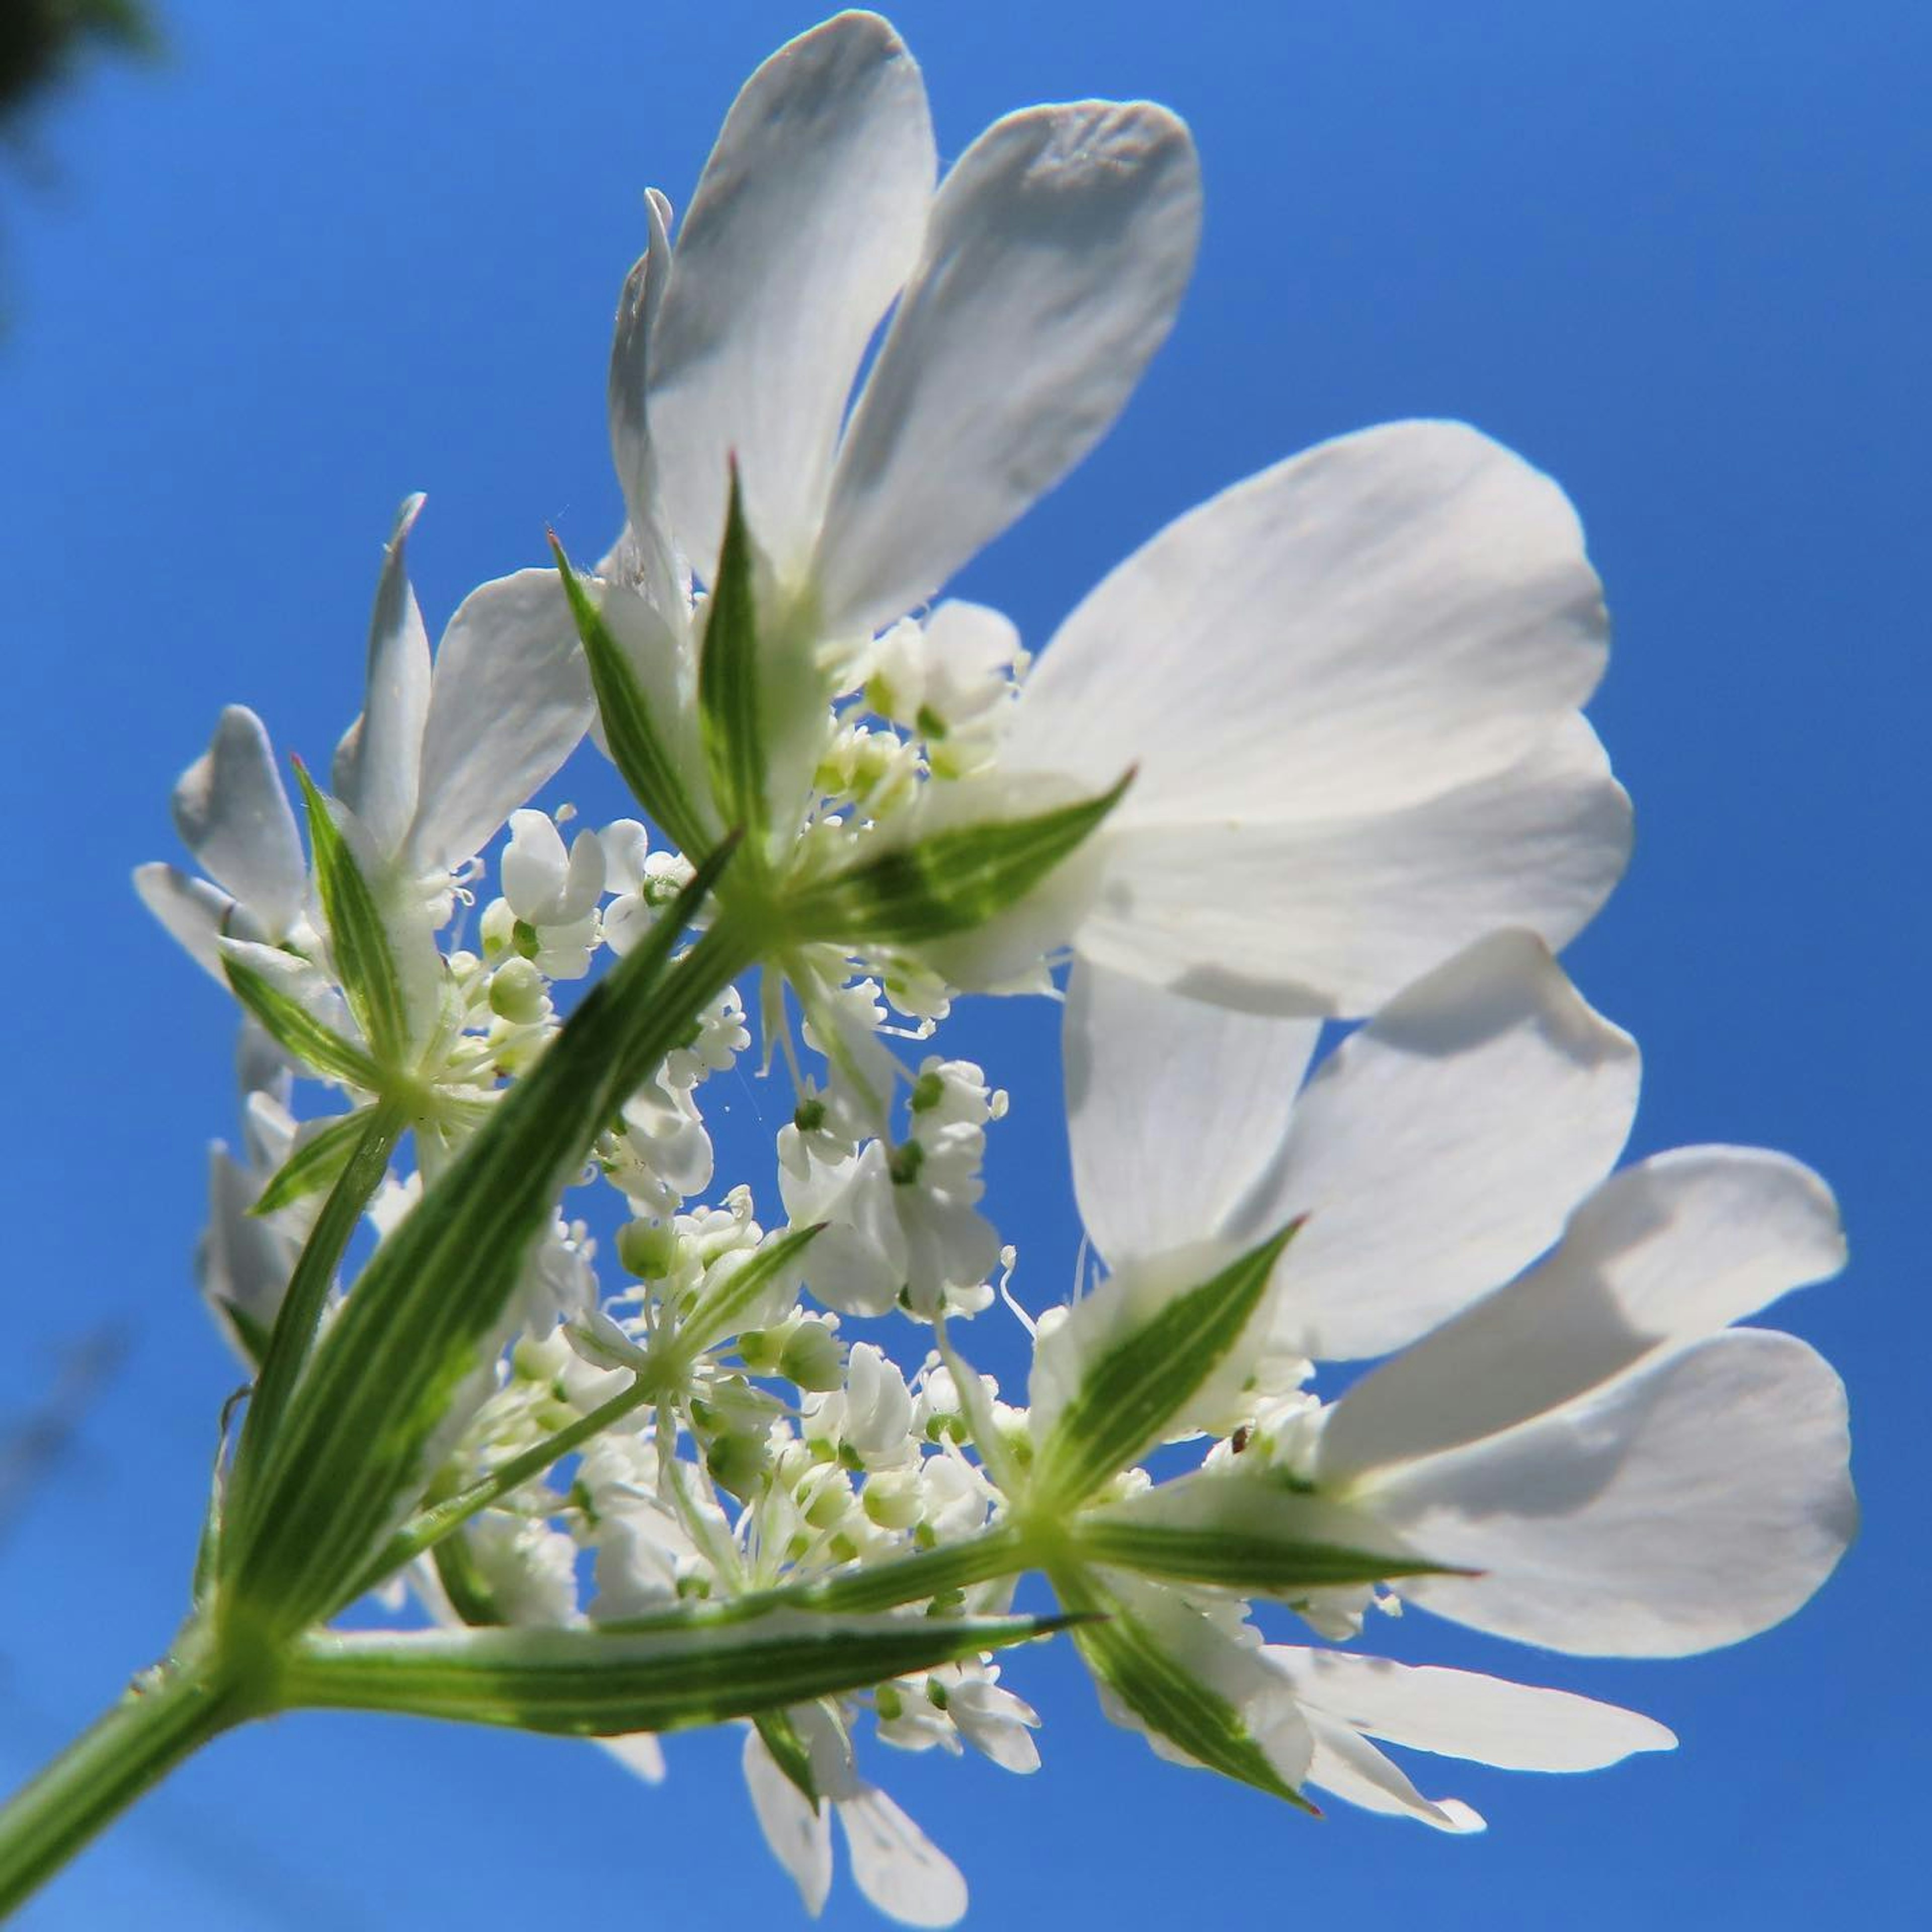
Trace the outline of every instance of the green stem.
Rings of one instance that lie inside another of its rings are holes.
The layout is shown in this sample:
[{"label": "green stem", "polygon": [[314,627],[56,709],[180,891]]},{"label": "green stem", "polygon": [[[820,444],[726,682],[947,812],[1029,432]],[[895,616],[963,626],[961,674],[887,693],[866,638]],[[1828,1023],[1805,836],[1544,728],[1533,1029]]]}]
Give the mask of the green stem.
[{"label": "green stem", "polygon": [[0,1809],[0,1918],[8,1916],[134,1802],[213,1737],[252,1714],[238,1684],[205,1654],[172,1658],[137,1679],[110,1710]]}]

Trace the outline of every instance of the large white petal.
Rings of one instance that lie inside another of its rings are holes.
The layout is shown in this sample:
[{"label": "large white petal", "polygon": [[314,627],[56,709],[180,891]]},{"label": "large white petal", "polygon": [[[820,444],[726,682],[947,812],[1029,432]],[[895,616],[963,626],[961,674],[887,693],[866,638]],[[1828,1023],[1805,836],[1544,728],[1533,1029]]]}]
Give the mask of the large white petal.
[{"label": "large white petal", "polygon": [[833,1878],[830,1805],[822,1804],[815,1809],[775,1762],[754,1729],[746,1732],[742,1754],[742,1770],[754,1810],[770,1850],[796,1883],[807,1912],[815,1918],[822,1912]]},{"label": "large white petal", "polygon": [[1574,714],[1509,770],[1398,810],[1306,824],[1207,818],[1192,826],[1103,827],[1094,839],[1105,882],[1073,941],[1082,956],[1201,998],[1258,1011],[1348,1016],[1372,1011],[1406,985],[1482,935],[1505,927],[1526,927],[1558,948],[1594,914],[1624,868],[1630,844],[1630,807],[1588,724]]},{"label": "large white petal", "polygon": [[1403,992],[1327,1060],[1300,1096],[1276,1169],[1251,1194],[1226,1232],[1246,1244],[1302,1214],[1309,1217],[1284,1257],[1275,1334],[1281,1348],[1315,1359],[1359,1359],[1399,1348],[1517,1273],[1556,1240],[1574,1205],[1610,1171],[1626,1139],[1636,1107],[1640,1063],[1634,1041],[1591,1010],[1534,934],[1504,932],[1480,942]]},{"label": "large white petal", "polygon": [[835,440],[868,338],[916,262],[936,166],[931,124],[919,71],[892,28],[874,15],[848,12],[790,41],[752,74],[731,108],[686,213],[650,346],[649,415],[672,526],[700,577],[712,576],[722,535],[729,460],[736,458],[751,532],[787,578],[806,564],[828,487]]},{"label": "large white petal", "polygon": [[1405,806],[1507,768],[1595,686],[1606,658],[1606,616],[1574,513],[1557,485],[1504,448],[1459,423],[1423,422],[1388,424],[1326,443],[1233,487],[1174,523],[1114,571],[1066,621],[1028,681],[1006,749],[1015,764],[1070,770],[1092,784],[1138,761],[1140,773],[1118,814],[1122,827],[1220,818],[1330,820]]},{"label": "large white petal", "polygon": [[1157,106],[1091,101],[1029,109],[997,121],[958,160],[935,199],[920,263],[902,301],[840,450],[815,571],[828,631],[868,630],[920,603],[1077,462],[1112,423],[1172,322],[1195,256],[1200,218],[1198,168],[1185,125]]},{"label": "large white petal", "polygon": [[303,910],[307,894],[307,872],[300,838],[265,726],[256,714],[242,706],[224,710],[207,752],[181,776],[172,795],[173,815],[178,832],[209,876],[238,900],[270,938],[284,936]]},{"label": "large white petal", "polygon": [[145,904],[171,935],[214,977],[226,986],[219,940],[229,930],[236,905],[230,896],[205,880],[191,878],[172,866],[154,861],[137,868],[133,876],[136,891]]},{"label": "large white petal", "polygon": [[1636,1656],[1688,1654],[1742,1640],[1790,1616],[1822,1585],[1856,1532],[1844,1388],[1831,1367],[1804,1342],[1771,1331],[1736,1329],[1695,1343],[1586,1399],[1498,1436],[1375,1478],[1358,1497],[1439,1561],[1482,1574],[1405,1580],[1402,1592],[1444,1616],[1491,1632],[1568,1652]]},{"label": "large white petal", "polygon": [[479,851],[508,817],[558,770],[585,734],[593,708],[588,673],[564,590],[554,570],[531,568],[485,584],[470,595],[455,613],[438,647],[424,743],[419,811],[408,843],[411,862],[422,869],[455,864]]},{"label": "large white petal", "polygon": [[1711,1148],[1674,1150],[1614,1175],[1574,1215],[1560,1246],[1544,1263],[1382,1366],[1357,1386],[1335,1410],[1322,1440],[1320,1463],[1324,1480],[1343,1480],[1372,1468],[1438,1452],[1511,1427],[1619,1375],[1658,1348],[1711,1334],[1796,1287],[1834,1274],[1844,1264],[1844,1240],[1830,1190],[1810,1170],[1782,1155],[1755,1150]]},{"label": "large white petal", "polygon": [[406,574],[405,542],[425,500],[419,493],[404,500],[386,550],[370,626],[364,710],[338,746],[332,772],[334,790],[367,826],[377,848],[386,856],[398,852],[416,812],[424,730],[430,700],[431,673],[430,648],[421,613]]},{"label": "large white petal", "polygon": [[1412,1666],[1360,1654],[1273,1645],[1264,1654],[1287,1675],[1304,1708],[1390,1743],[1513,1770],[1572,1773],[1604,1768],[1634,1753],[1673,1748],[1677,1741],[1670,1730],[1646,1716],[1578,1695],[1452,1669]]},{"label": "large white petal", "polygon": [[898,1924],[923,1928],[950,1927],[964,1916],[969,1900],[966,1882],[957,1868],[894,1800],[868,1784],[833,1808],[845,1834],[854,1880],[863,1896],[878,1910]]},{"label": "large white petal", "polygon": [[1191,1000],[1086,962],[1077,962],[1068,983],[1063,1044],[1075,1190],[1087,1231],[1112,1268],[1222,1232],[1244,1194],[1275,1160],[1319,1031],[1319,1022],[1260,1017]]}]

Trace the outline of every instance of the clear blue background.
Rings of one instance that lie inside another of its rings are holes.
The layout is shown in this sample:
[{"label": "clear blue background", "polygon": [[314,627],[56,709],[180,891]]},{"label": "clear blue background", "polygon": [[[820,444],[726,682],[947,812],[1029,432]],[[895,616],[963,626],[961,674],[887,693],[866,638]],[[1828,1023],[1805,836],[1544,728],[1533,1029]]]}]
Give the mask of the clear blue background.
[{"label": "clear blue background", "polygon": [[[1078,474],[969,575],[967,589],[1006,605],[1036,643],[1108,564],[1216,488],[1318,436],[1408,413],[1454,414],[1557,475],[1584,514],[1618,635],[1594,711],[1640,814],[1628,883],[1568,958],[1584,989],[1647,1050],[1638,1150],[1711,1138],[1793,1150],[1836,1184],[1852,1233],[1844,1281],[1794,1298],[1774,1318],[1816,1341],[1851,1388],[1868,1528],[1835,1581],[1790,1624],[1742,1649],[1676,1666],[1541,1659],[1430,1627],[1418,1616],[1396,1634],[1410,1654],[1473,1663],[1617,1699],[1656,1713],[1682,1736],[1676,1756],[1576,1780],[1510,1778],[1424,1761],[1425,1786],[1474,1802],[1486,1838],[1458,1843],[1334,1806],[1324,1824],[1148,1754],[1108,1730],[1070,1657],[1029,1654],[1012,1673],[1047,1714],[1045,1768],[1032,1780],[875,1750],[869,1762],[968,1870],[974,1924],[1898,1925],[1910,1919],[1929,1762],[1924,1418],[1928,758],[1924,362],[1931,14],[1922,4],[905,4],[898,21],[927,68],[944,152],[956,154],[997,112],[1040,98],[1148,94],[1192,122],[1204,158],[1208,217],[1197,278],[1170,344],[1117,430]],[[0,1546],[0,1776],[22,1776],[164,1642],[178,1610],[218,1406],[235,1378],[189,1283],[206,1142],[233,1128],[224,1002],[141,911],[129,869],[173,853],[166,794],[230,700],[257,707],[281,745],[323,756],[358,701],[362,640],[380,542],[397,500],[418,487],[431,504],[412,548],[433,629],[472,582],[538,555],[550,521],[591,555],[616,526],[603,441],[607,319],[640,244],[641,189],[686,198],[734,86],[769,49],[815,16],[788,4],[246,8],[172,0],[170,63],[103,73],[47,120],[51,186],[1,183],[11,335],[0,344],[0,542],[5,559],[6,1346],[0,1414],[17,1425],[45,1395],[64,1346],[103,1322],[124,1324],[133,1349]],[[224,1741],[58,1882],[26,1917],[39,1928],[330,1928],[556,1922],[724,1928],[797,1921],[788,1883],[766,1857],[742,1797],[734,1736],[673,1742],[670,1781],[651,1790],[585,1748],[374,1721],[301,1718]],[[994,1152],[995,1200],[1036,1304],[1066,1279],[1074,1240],[1041,1007],[980,1010],[963,1030],[1017,1098]],[[842,1877],[831,1924],[878,1923]]]}]

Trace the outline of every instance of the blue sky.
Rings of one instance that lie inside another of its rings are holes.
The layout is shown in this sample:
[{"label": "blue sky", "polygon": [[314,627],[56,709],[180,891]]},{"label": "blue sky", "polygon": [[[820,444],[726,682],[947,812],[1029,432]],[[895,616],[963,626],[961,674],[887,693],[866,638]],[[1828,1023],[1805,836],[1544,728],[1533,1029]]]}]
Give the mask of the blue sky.
[{"label": "blue sky", "polygon": [[[1558,476],[1582,511],[1617,625],[1611,674],[1592,712],[1638,806],[1630,877],[1567,961],[1587,994],[1645,1046],[1646,1090],[1634,1152],[1706,1140],[1785,1148],[1834,1182],[1852,1238],[1852,1270],[1772,1316],[1823,1348],[1850,1383],[1866,1533],[1820,1600],[1769,1636],[1702,1660],[1640,1666],[1535,1658],[1412,1619],[1404,1652],[1577,1688],[1657,1714],[1683,1748],[1586,1779],[1443,1774],[1492,1824],[1470,1843],[1334,1808],[1320,1825],[1152,1757],[1102,1721],[1070,1657],[1029,1654],[1016,1676],[1048,1719],[1037,1778],[874,1752],[870,1765],[968,1870],[979,1924],[1252,1923],[1342,1911],[1442,1925],[1899,1923],[1932,1714],[1918,1632],[1928,1567],[1922,1482],[1928,920],[1924,342],[1932,14],[1912,4],[1542,6],[920,4],[895,14],[926,70],[944,154],[1010,106],[1089,94],[1160,98],[1192,122],[1208,184],[1207,238],[1176,335],[1097,454],[962,580],[1039,640],[1098,574],[1170,517],[1229,482],[1324,435],[1410,413],[1466,417]],[[0,1540],[0,1778],[22,1777],[160,1648],[178,1615],[219,1404],[236,1379],[189,1286],[206,1141],[232,1130],[229,1012],[134,900],[130,868],[173,852],[166,791],[227,701],[256,706],[284,746],[322,758],[355,707],[374,568],[397,500],[428,491],[411,560],[433,629],[473,582],[539,556],[544,524],[593,554],[618,520],[601,412],[608,321],[652,183],[683,202],[737,81],[814,11],[782,4],[353,5],[292,13],[175,0],[164,67],[102,73],[57,107],[39,136],[46,182],[0,182],[10,332],[0,344],[0,508],[8,599],[8,1325],[0,1416],[30,1414],[76,1337],[117,1324],[131,1349],[58,1470]],[[798,1916],[742,1800],[734,1737],[674,1742],[670,1783],[646,1790],[585,1748],[373,1720],[301,1718],[222,1742],[46,1894],[26,1924],[255,1928],[560,1922],[721,1928]],[[1044,1299],[1069,1275],[1076,1240],[1052,1085],[1032,1073],[1054,1030],[1044,1008],[980,1007],[955,1034],[1016,1090],[993,1161],[995,1210]],[[842,1882],[826,1922],[880,1923]]]}]

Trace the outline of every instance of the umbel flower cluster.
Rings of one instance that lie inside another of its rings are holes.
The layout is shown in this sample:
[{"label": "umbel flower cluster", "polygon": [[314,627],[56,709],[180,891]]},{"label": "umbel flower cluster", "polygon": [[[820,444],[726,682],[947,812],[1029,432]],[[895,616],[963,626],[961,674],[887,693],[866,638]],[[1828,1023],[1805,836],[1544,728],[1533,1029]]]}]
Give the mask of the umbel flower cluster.
[{"label": "umbel flower cluster", "polygon": [[[1022,1644],[1056,1631],[1078,1648],[1108,1714],[1159,1752],[1311,1808],[1313,1792],[1463,1832],[1482,1820],[1413,1782],[1385,1745],[1527,1770],[1583,1771],[1674,1742],[1656,1722],[1564,1691],[1376,1657],[1376,1622],[1406,1606],[1554,1651],[1661,1658],[1736,1642],[1791,1614],[1827,1576],[1854,1528],[1840,1383],[1802,1341],[1736,1324],[1844,1260],[1831,1194],[1780,1155],[1704,1146],[1618,1168],[1638,1095],[1638,1052],[1555,963],[1624,866],[1629,808],[1580,710],[1604,668],[1606,619],[1575,514],[1550,480],[1468,427],[1402,422],[1339,439],[1238,483],[1151,538],[1032,651],[997,610],[940,597],[957,569],[1088,453],[1170,328],[1194,256],[1201,196],[1186,128],[1148,103],[1041,106],[996,122],[940,177],[919,70],[884,20],[846,13],[780,49],[740,94],[681,222],[658,194],[620,302],[608,397],[626,527],[600,562],[518,572],[475,590],[432,649],[405,570],[412,499],[383,556],[360,718],[292,800],[262,723],[231,709],[173,801],[194,868],[144,867],[146,902],[241,1008],[242,1142],[214,1156],[200,1285],[251,1378],[216,1471],[189,1622],[118,1722],[113,1768],[78,1754],[20,1801],[43,1839],[92,1794],[83,1834],[218,1729],[304,1706],[385,1709],[596,1738],[656,1778],[662,1731],[736,1721],[756,1817],[814,1912],[832,1884],[835,1822],[860,1891],[902,1923],[946,1925],[966,1908],[960,1874],[870,1776],[887,1747],[978,1751],[1018,1774],[1039,1764]],[[981,1171],[1007,1095],[942,1040],[954,1000],[983,991],[1063,999],[1071,1162],[1094,1264],[1068,1304],[1036,1312],[1023,1387],[976,1369],[974,1323],[1019,1315]],[[741,1064],[790,1088],[771,1169],[727,1182],[705,1120],[712,1082]],[[588,734],[635,796],[634,814],[596,826],[531,803]],[[58,1860],[0,1829],[0,1896],[16,1897]],[[334,1626],[374,1594],[397,1628]],[[1317,1364],[1374,1364],[1332,1400]]]}]

